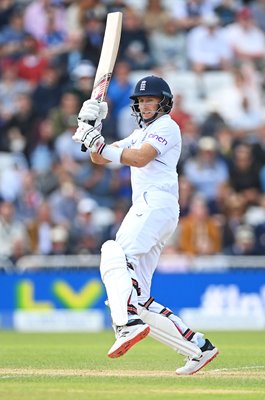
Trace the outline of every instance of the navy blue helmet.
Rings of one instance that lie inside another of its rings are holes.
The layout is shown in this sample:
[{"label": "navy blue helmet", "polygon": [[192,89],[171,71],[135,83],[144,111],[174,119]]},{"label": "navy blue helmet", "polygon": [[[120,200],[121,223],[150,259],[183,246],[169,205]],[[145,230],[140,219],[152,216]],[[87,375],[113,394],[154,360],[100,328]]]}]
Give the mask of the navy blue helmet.
[{"label": "navy blue helmet", "polygon": [[173,102],[172,101],[173,96],[170,88],[166,81],[160,77],[155,76],[151,75],[143,78],[137,82],[133,94],[129,97],[135,102],[132,106],[132,111],[133,109],[134,114],[137,118],[140,124],[142,120],[139,109],[138,102],[138,97],[143,96],[153,96],[162,98],[159,105],[158,111],[154,119],[156,119],[159,113],[169,113],[172,107]]},{"label": "navy blue helmet", "polygon": [[139,81],[138,82],[135,87],[134,92],[130,97],[131,99],[135,100],[137,97],[142,96],[150,96],[165,97],[168,99],[172,99],[173,95],[172,94],[169,86],[166,82],[166,81],[159,77],[154,76],[152,75],[153,76],[148,76],[143,78]]}]

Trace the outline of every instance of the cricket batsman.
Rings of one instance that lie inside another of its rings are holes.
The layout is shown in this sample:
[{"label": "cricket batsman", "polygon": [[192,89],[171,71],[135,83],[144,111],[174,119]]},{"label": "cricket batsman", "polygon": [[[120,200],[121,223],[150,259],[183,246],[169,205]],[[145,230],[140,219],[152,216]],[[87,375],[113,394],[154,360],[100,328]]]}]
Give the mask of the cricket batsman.
[{"label": "cricket batsman", "polygon": [[[164,245],[177,227],[179,217],[177,164],[181,153],[181,135],[179,127],[171,118],[169,114],[172,107],[172,95],[170,87],[162,78],[155,76],[146,76],[137,83],[131,97],[133,114],[136,118],[139,126],[129,137],[108,145],[100,132],[101,122],[106,117],[108,110],[107,103],[91,99],[84,102],[79,115],[79,126],[73,137],[74,141],[84,144],[89,149],[92,162],[98,164],[114,163],[131,166],[132,204],[117,233],[115,240],[108,240],[102,245],[101,254],[100,273],[106,289],[116,339],[108,353],[108,357],[115,358],[124,355],[130,348],[149,335],[186,357],[186,364],[175,371],[179,375],[193,375],[217,356],[219,350],[201,333],[192,331],[178,316],[173,314],[171,310],[157,302],[151,295],[151,282]],[[85,121],[95,121],[94,127]]]}]

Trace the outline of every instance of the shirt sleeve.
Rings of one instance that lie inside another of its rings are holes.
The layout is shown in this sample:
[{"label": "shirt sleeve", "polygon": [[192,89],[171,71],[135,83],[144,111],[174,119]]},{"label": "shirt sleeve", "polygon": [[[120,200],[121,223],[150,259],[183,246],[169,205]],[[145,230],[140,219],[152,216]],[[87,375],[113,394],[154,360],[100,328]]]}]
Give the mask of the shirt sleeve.
[{"label": "shirt sleeve", "polygon": [[177,124],[173,123],[164,125],[160,124],[155,127],[148,132],[144,143],[148,143],[154,147],[157,151],[159,155],[163,155],[170,149],[178,144],[181,144],[181,139],[180,130]]}]

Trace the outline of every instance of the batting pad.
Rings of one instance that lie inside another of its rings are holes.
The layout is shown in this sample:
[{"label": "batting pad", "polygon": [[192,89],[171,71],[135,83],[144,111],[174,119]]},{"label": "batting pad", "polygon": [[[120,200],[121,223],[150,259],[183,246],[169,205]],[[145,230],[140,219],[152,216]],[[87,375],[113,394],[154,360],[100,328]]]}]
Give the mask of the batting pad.
[{"label": "batting pad", "polygon": [[105,286],[108,298],[108,303],[110,308],[112,320],[115,325],[120,326],[126,325],[128,321],[127,303],[132,291],[132,281],[129,273],[127,269],[126,257],[120,245],[116,241],[110,240],[103,244],[101,251],[101,256],[100,271],[102,280]]},{"label": "batting pad", "polygon": [[160,342],[172,348],[172,349],[185,356],[192,357],[200,357],[201,353],[201,349],[193,343],[184,339],[176,327],[174,323],[170,319],[163,315],[152,312],[148,310],[143,307],[138,307],[138,313],[141,319],[150,326],[151,330],[149,335]]}]

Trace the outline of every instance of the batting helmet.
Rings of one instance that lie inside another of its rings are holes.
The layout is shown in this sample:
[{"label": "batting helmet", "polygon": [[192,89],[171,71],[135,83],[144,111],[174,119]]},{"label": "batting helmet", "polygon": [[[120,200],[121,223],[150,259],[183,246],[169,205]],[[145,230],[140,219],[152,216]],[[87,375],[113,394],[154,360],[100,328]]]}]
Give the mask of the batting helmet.
[{"label": "batting helmet", "polygon": [[134,104],[131,106],[134,114],[136,117],[139,125],[141,126],[141,121],[143,121],[142,117],[140,113],[138,102],[138,97],[145,96],[151,96],[160,97],[161,99],[158,110],[154,117],[151,121],[146,120],[143,122],[150,122],[156,119],[160,113],[169,113],[172,107],[173,102],[172,101],[173,96],[170,89],[169,85],[162,78],[158,77],[152,75],[145,77],[138,81],[136,85],[133,93],[130,97],[130,99],[134,100]]},{"label": "batting helmet", "polygon": [[170,89],[169,85],[162,78],[151,75],[141,79],[136,85],[134,91],[134,93],[129,97],[134,100],[138,97],[141,96],[150,96],[165,97],[171,100],[173,96]]}]

